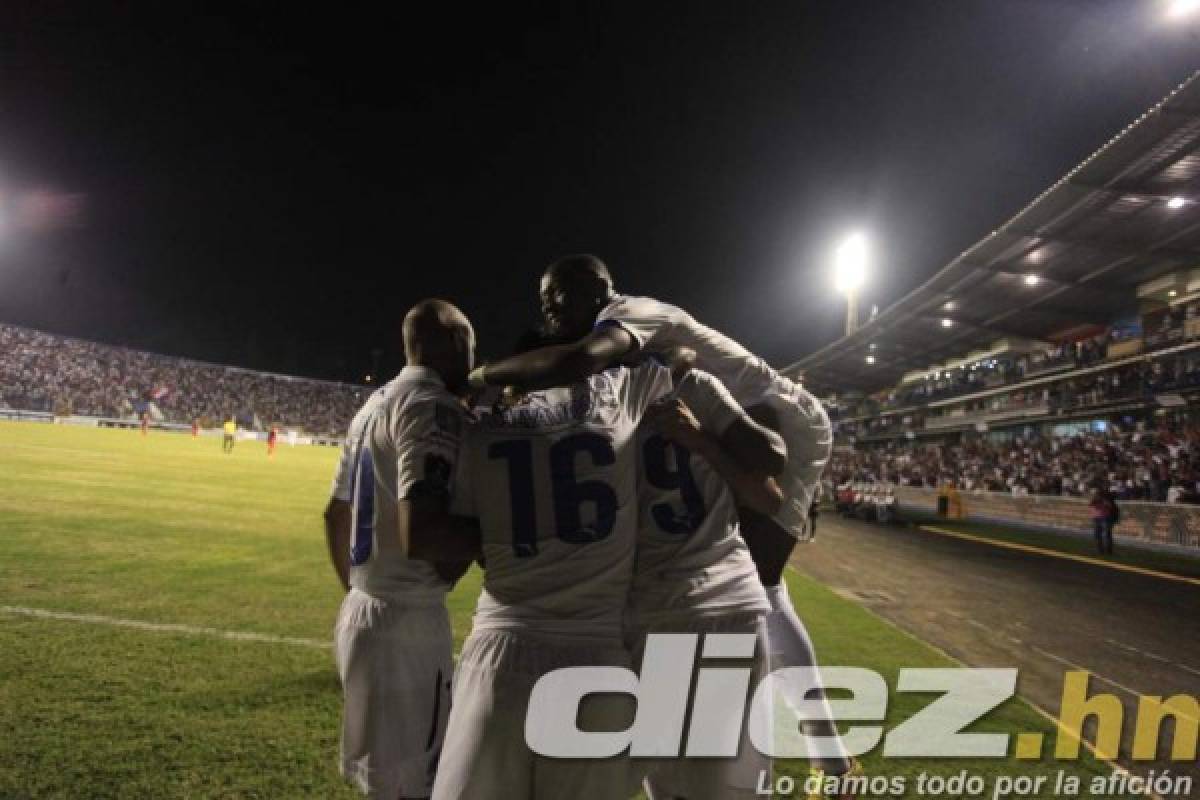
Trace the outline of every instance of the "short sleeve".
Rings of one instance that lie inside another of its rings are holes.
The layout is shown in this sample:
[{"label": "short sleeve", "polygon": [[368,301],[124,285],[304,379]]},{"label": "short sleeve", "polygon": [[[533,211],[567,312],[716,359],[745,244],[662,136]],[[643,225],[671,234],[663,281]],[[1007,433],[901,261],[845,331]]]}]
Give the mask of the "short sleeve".
[{"label": "short sleeve", "polygon": [[356,444],[349,435],[343,444],[333,480],[331,496],[336,499],[349,503],[352,501],[352,492]]},{"label": "short sleeve", "polygon": [[476,505],[472,478],[471,451],[473,438],[472,426],[468,425],[466,431],[462,437],[458,455],[452,489],[450,510],[452,514],[469,517],[478,517],[479,513]]},{"label": "short sleeve", "polygon": [[449,402],[425,400],[412,403],[400,409],[392,424],[392,434],[397,460],[397,498],[401,500],[423,495],[447,500],[457,460],[464,426],[464,411]]},{"label": "short sleeve", "polygon": [[651,298],[619,296],[607,305],[597,316],[596,329],[614,326],[622,328],[635,339],[640,349],[651,351],[664,349],[672,344],[670,340],[675,318],[681,312],[674,307]]},{"label": "short sleeve", "polygon": [[670,393],[672,386],[670,370],[653,360],[647,360],[638,366],[629,370],[627,377],[628,383],[623,394],[626,406],[625,410],[628,417],[636,424],[640,421],[651,404]]},{"label": "short sleeve", "polygon": [[711,374],[693,368],[680,382],[677,392],[678,396],[693,412],[704,429],[717,436],[723,434],[744,412],[723,384]]}]

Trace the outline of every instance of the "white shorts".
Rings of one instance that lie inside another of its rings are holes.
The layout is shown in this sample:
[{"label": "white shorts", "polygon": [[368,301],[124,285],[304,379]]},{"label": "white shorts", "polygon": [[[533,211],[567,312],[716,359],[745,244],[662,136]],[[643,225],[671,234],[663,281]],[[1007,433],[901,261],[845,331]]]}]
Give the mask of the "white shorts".
[{"label": "white shorts", "polygon": [[[648,792],[652,799],[680,797],[690,800],[732,800],[755,797],[761,776],[765,773],[767,783],[771,782],[772,760],[752,746],[748,733],[750,700],[759,682],[766,674],[768,649],[764,613],[737,612],[726,615],[710,617],[682,616],[675,620],[656,620],[652,627],[629,631],[629,639],[634,652],[635,664],[640,664],[646,634],[653,632],[676,633],[744,633],[756,635],[758,641],[751,667],[750,692],[747,697],[737,757],[731,758],[630,759],[636,778],[645,778]],[[723,661],[722,666],[746,666],[737,662]],[[698,654],[702,652],[703,640],[698,643]],[[680,664],[681,672],[690,665]]]},{"label": "white shorts", "polygon": [[797,384],[780,377],[763,402],[776,412],[780,426],[778,432],[784,440],[787,448],[787,462],[783,473],[776,479],[785,498],[781,507],[774,517],[775,521],[800,541],[812,538],[808,523],[811,504],[817,495],[818,484],[831,455],[833,442],[832,428],[828,417],[819,400]]},{"label": "white shorts", "polygon": [[[555,669],[582,666],[630,666],[628,651],[618,642],[593,646],[562,645],[505,631],[472,632],[465,645],[455,675],[452,711],[433,795],[435,800],[626,800],[634,793],[627,755],[606,759],[558,759],[536,755],[526,744],[525,730],[528,702],[537,678]],[[632,698],[595,694],[581,705],[578,721],[580,730],[626,730],[632,723],[634,706]]]},{"label": "white shorts", "polygon": [[341,746],[341,772],[368,796],[394,800],[399,797],[429,797],[448,719],[453,663],[453,638],[447,611],[441,597],[415,604],[407,600],[382,600],[352,588],[341,605],[335,629],[337,668],[345,691]]}]

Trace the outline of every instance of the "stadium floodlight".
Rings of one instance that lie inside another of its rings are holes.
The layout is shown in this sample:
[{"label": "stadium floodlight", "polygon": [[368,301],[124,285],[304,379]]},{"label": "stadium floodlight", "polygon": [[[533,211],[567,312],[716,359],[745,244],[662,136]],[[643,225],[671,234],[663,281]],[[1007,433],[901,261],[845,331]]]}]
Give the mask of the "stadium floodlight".
[{"label": "stadium floodlight", "polygon": [[[1180,196],[1173,196],[1167,202],[1167,207],[1173,210],[1177,210],[1183,207],[1187,202],[1185,198]],[[1200,0],[1196,1],[1200,3]]]},{"label": "stadium floodlight", "polygon": [[941,321],[941,326],[944,328],[951,328],[954,324],[953,320],[944,317]]},{"label": "stadium floodlight", "polygon": [[876,360],[874,355],[867,355],[865,358],[865,362],[869,365],[873,365]]},{"label": "stadium floodlight", "polygon": [[865,282],[868,256],[867,239],[862,233],[856,232],[846,237],[837,248],[835,255],[835,288],[847,297],[846,335],[853,333],[858,328],[857,298],[858,292]]},{"label": "stadium floodlight", "polygon": [[1168,296],[1171,297],[1176,297],[1178,294],[1177,290],[1173,289],[1168,291]]},{"label": "stadium floodlight", "polygon": [[1031,273],[1024,276],[1024,281],[1025,285],[1032,287],[1037,286],[1040,282],[1040,276],[1036,274]]},{"label": "stadium floodlight", "polygon": [[1200,10],[1200,0],[1172,0],[1169,5],[1167,15],[1173,19],[1181,19],[1191,15]]}]

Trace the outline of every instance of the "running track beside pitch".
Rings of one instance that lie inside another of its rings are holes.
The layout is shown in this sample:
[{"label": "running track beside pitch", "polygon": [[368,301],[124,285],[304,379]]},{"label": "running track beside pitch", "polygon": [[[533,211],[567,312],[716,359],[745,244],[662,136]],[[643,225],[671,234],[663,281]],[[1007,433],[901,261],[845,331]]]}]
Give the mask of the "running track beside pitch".
[{"label": "running track beside pitch", "polygon": [[[817,540],[795,549],[792,566],[970,666],[1019,667],[1018,694],[1052,715],[1058,715],[1064,671],[1084,668],[1092,673],[1090,693],[1117,693],[1126,707],[1126,722],[1122,753],[1130,751],[1137,694],[1200,696],[1200,589],[1196,585],[1043,554],[896,526],[875,525],[826,514],[819,518]],[[1162,761],[1152,766],[1200,777],[1198,764]],[[803,615],[803,598],[793,599]]]}]

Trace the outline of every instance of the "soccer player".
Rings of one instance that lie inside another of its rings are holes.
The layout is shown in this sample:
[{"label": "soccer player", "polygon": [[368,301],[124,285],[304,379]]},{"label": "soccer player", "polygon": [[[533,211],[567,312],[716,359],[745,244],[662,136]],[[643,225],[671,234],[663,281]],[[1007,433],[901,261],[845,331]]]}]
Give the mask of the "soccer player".
[{"label": "soccer player", "polygon": [[273,458],[276,446],[278,432],[276,427],[272,426],[268,432],[267,443],[268,454],[269,458]]},{"label": "soccer player", "polygon": [[[628,667],[631,659],[622,639],[622,615],[632,578],[637,528],[636,427],[652,401],[670,389],[670,372],[655,363],[632,368],[617,366],[567,386],[531,393],[482,416],[467,432],[452,504],[454,513],[479,517],[485,578],[470,634],[458,663],[448,731],[433,796],[437,800],[624,800],[634,793],[628,758],[560,759],[538,756],[527,746],[526,729],[540,723],[527,715],[529,697],[539,677],[562,667]],[[622,730],[631,723],[625,697],[597,696],[582,703],[578,723],[580,730]]]},{"label": "soccer player", "polygon": [[[763,471],[776,477],[785,500],[773,516],[740,509],[741,533],[750,550],[773,611],[766,616],[773,668],[815,666],[812,643],[789,598],[782,574],[797,541],[805,537],[811,498],[832,450],[832,428],[819,401],[730,338],[703,325],[681,309],[650,298],[615,294],[608,267],[593,255],[575,255],[555,261],[542,276],[540,289],[544,324],[548,334],[570,342],[532,350],[476,369],[471,376],[472,385],[513,385],[528,389],[566,384],[581,379],[639,352],[660,353],[681,345],[696,352],[696,366],[718,378],[753,418],[781,434],[786,444],[786,459],[772,448],[764,449],[755,460]],[[846,757],[816,760],[818,766],[834,776],[849,771],[852,762]],[[830,721],[806,723],[809,735],[828,735],[835,729]]]},{"label": "soccer player", "polygon": [[237,424],[235,418],[231,416],[223,425],[223,452],[227,454],[233,452],[237,430]]},{"label": "soccer player", "polygon": [[411,560],[406,556],[405,541],[446,517],[451,483],[466,415],[459,397],[473,360],[474,333],[466,317],[451,304],[430,299],[416,305],[404,318],[405,367],[394,380],[372,393],[351,424],[326,512],[326,531],[334,567],[346,593],[335,628],[337,666],[344,690],[341,771],[369,796],[383,798],[429,798],[446,727],[454,643],[444,596],[467,568],[469,561]]},{"label": "soccer player", "polygon": [[[647,633],[737,633],[755,635],[760,642],[751,656],[757,679],[765,674],[764,616],[771,609],[750,555],[738,532],[736,502],[768,515],[777,511],[783,496],[773,479],[752,464],[744,465],[731,443],[753,441],[749,458],[761,449],[777,446],[776,436],[752,421],[718,380],[694,368],[679,380],[671,401],[655,408],[643,422],[639,431],[639,529],[635,571],[626,622],[628,639],[638,661]],[[771,769],[770,759],[758,753],[743,732],[737,758],[672,759],[652,762],[644,787],[650,799],[683,798],[690,800],[730,800],[755,797],[760,774]]]}]

